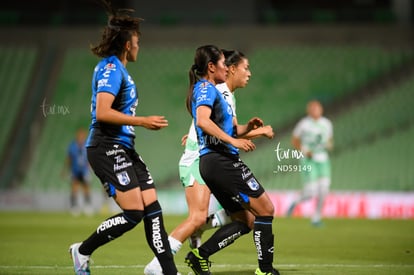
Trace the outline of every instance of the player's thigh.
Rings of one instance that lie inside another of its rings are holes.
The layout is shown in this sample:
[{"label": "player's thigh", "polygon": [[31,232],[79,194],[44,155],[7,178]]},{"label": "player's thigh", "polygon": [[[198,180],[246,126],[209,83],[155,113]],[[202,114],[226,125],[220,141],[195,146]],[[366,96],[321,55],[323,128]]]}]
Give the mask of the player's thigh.
[{"label": "player's thigh", "polygon": [[209,188],[204,184],[200,184],[196,181],[194,181],[192,185],[185,188],[185,193],[186,199],[188,206],[190,216],[191,215],[198,215],[207,217],[207,214],[209,205],[210,195],[211,193]]},{"label": "player's thigh", "polygon": [[121,209],[134,210],[142,210],[144,209],[144,205],[142,195],[140,188],[137,187],[124,192],[122,191],[116,190],[116,195],[114,198],[116,202],[119,206]]},{"label": "player's thigh", "polygon": [[199,159],[196,159],[192,164],[188,166],[180,165],[179,168],[179,174],[180,180],[184,188],[191,186],[196,182],[201,185],[205,185],[205,183],[200,173],[199,166]]}]

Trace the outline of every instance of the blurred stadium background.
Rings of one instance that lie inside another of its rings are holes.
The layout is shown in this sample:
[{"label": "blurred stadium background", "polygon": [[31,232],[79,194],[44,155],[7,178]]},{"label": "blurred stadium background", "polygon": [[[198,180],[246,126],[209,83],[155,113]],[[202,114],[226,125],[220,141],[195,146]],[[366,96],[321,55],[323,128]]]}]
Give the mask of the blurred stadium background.
[{"label": "blurred stadium background", "polygon": [[[266,188],[270,190],[281,215],[289,199],[301,188],[299,173],[274,173],[277,165],[294,163],[293,158],[278,162],[275,151],[278,145],[286,150],[290,148],[290,136],[295,122],[305,114],[304,106],[308,100],[316,98],[324,104],[326,116],[334,123],[335,150],[332,154],[332,194],[327,200],[326,214],[333,216],[414,218],[414,112],[414,63],[413,2],[409,0],[297,0],[293,1],[261,0],[195,2],[191,1],[148,1],[114,0],[115,6],[135,8],[137,16],[143,17],[141,47],[137,63],[128,65],[128,69],[136,82],[140,96],[138,115],[163,114],[169,121],[169,127],[157,133],[137,128],[136,148],[148,165],[156,181],[165,213],[184,212],[186,207],[178,177],[178,161],[183,150],[179,141],[189,128],[190,118],[185,109],[184,100],[188,82],[188,70],[192,63],[195,48],[203,44],[215,44],[221,47],[239,49],[249,57],[253,76],[247,88],[236,91],[239,122],[243,122],[252,116],[259,116],[274,127],[277,137],[272,140],[257,141],[258,149],[242,156]],[[78,127],[88,127],[90,119],[89,109],[91,92],[90,86],[92,71],[98,60],[89,50],[89,44],[99,41],[101,28],[106,22],[106,13],[93,0],[22,1],[2,3],[0,10],[0,80],[2,84],[0,148],[0,210],[33,210],[52,211],[68,209],[69,203],[69,180],[60,176],[68,145]],[[95,177],[93,182],[94,198],[97,208],[103,197],[100,185]],[[306,216],[306,205],[301,213]]]}]

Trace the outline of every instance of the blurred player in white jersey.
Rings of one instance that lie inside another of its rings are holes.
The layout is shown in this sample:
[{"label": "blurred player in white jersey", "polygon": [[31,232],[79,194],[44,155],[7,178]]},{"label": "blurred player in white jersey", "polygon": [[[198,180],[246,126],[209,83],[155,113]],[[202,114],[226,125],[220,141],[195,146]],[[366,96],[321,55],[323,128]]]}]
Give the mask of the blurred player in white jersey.
[{"label": "blurred player in white jersey", "polygon": [[304,156],[300,161],[300,165],[311,167],[310,171],[302,171],[302,177],[304,186],[300,195],[297,199],[293,201],[288,210],[287,216],[291,216],[296,206],[300,203],[309,199],[316,198],[316,207],[311,219],[312,224],[316,226],[322,225],[322,211],[324,202],[329,190],[331,182],[331,167],[328,153],[333,147],[333,129],[331,121],[327,118],[323,116],[323,107],[318,100],[313,100],[307,103],[307,116],[301,119],[296,125],[293,131],[292,142],[293,147],[297,150],[301,150]]}]

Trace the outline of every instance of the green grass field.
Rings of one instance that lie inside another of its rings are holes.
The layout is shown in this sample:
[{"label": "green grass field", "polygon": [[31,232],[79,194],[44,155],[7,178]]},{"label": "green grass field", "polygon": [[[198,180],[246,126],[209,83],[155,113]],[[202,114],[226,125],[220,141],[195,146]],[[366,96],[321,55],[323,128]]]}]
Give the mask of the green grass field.
[{"label": "green grass field", "polygon": [[[370,220],[348,219],[326,219],[324,227],[314,228],[310,225],[309,220],[296,218],[292,219],[276,218],[274,223],[275,245],[275,266],[284,274],[414,274],[414,220]],[[0,274],[73,274],[70,257],[67,251],[70,244],[85,239],[106,216],[80,217],[73,217],[65,213],[12,213],[0,212]],[[152,253],[146,243],[142,223],[133,230],[116,240],[97,250],[92,257],[94,262],[91,268],[93,274],[143,274],[144,267],[152,258]],[[213,274],[253,275],[257,266],[256,255],[251,234],[240,238],[232,245],[211,257]],[[185,254],[189,251],[186,243],[175,258],[179,270],[183,275],[192,272],[184,263]],[[184,216],[166,216],[165,221],[168,232],[183,220]],[[211,231],[203,236],[210,235]]]}]

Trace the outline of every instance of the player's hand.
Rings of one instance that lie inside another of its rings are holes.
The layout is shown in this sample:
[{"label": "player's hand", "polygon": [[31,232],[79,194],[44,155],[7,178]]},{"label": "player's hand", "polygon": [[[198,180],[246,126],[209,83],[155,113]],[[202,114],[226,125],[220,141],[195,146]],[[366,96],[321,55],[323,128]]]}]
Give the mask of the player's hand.
[{"label": "player's hand", "polygon": [[181,139],[181,145],[184,146],[186,145],[187,137],[188,139],[188,134],[185,134]]},{"label": "player's hand", "polygon": [[159,130],[168,126],[168,120],[166,120],[164,116],[148,116],[147,115],[146,120],[143,126],[148,129],[153,130]]},{"label": "player's hand", "polygon": [[239,149],[243,150],[246,152],[252,151],[255,150],[256,146],[255,145],[251,140],[247,139],[233,139],[232,145]]},{"label": "player's hand", "polygon": [[256,129],[263,126],[264,124],[263,125],[263,120],[257,117],[254,117],[250,119],[247,124],[248,131]]},{"label": "player's hand", "polygon": [[265,125],[267,126],[263,126],[263,130],[264,130],[263,136],[267,137],[267,138],[271,139],[273,138],[275,134],[272,127],[269,125]]}]

